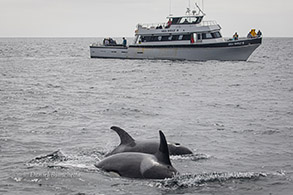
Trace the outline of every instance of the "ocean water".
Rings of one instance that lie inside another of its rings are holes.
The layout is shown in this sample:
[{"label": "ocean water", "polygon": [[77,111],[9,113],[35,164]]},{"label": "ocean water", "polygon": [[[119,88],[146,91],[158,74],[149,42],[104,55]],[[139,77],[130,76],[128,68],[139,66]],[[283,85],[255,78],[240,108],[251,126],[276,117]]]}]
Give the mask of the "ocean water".
[{"label": "ocean water", "polygon": [[[0,194],[129,194],[267,194],[292,194],[293,186],[293,38],[264,38],[263,43],[253,54],[247,62],[227,62],[211,61],[201,62],[185,61],[89,59],[89,44],[101,39],[87,38],[0,38]],[[171,157],[172,164],[181,174],[173,178],[162,180],[149,180],[121,178],[96,169],[93,165],[104,158],[104,154],[112,150],[120,142],[118,136],[109,128],[113,125],[120,126],[137,139],[159,139],[159,129],[165,133],[167,140],[181,143],[193,150],[194,155]]]}]

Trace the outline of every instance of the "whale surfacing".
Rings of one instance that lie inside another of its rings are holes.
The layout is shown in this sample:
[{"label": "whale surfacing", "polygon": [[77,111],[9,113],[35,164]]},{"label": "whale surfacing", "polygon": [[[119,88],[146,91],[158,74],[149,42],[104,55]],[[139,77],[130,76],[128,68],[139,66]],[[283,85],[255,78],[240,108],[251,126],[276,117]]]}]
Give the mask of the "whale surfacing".
[{"label": "whale surfacing", "polygon": [[[112,151],[109,153],[105,155],[108,156],[119,153],[126,152],[138,152],[150,154],[155,154],[157,151],[158,146],[159,148],[159,143],[158,141],[146,140],[136,140],[131,137],[126,131],[121,128],[116,126],[112,126],[111,129],[117,133],[119,135],[121,144],[118,146]],[[172,155],[181,155],[192,154],[192,151],[178,143],[174,143],[170,142],[166,144],[168,144],[169,154]]]},{"label": "whale surfacing", "polygon": [[104,159],[97,164],[95,164],[96,167],[108,172],[114,172],[118,174],[123,177],[133,178],[150,179],[158,179],[171,178],[174,174],[178,173],[176,169],[172,166],[169,155],[169,151],[166,139],[163,132],[159,131],[160,137],[160,144],[155,154],[150,154],[135,152],[126,152],[114,154]]}]

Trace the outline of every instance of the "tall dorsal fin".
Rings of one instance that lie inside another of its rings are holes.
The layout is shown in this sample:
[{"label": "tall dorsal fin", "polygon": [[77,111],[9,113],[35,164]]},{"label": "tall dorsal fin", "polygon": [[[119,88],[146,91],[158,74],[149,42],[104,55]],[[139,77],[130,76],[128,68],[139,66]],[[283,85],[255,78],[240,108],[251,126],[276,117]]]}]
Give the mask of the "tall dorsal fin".
[{"label": "tall dorsal fin", "polygon": [[119,127],[115,126],[112,126],[111,129],[113,130],[119,135],[121,142],[120,144],[129,144],[134,142],[135,140],[124,130]]},{"label": "tall dorsal fin", "polygon": [[168,146],[167,143],[165,136],[162,131],[159,131],[160,137],[160,144],[158,150],[155,155],[159,161],[172,166],[170,159]]}]

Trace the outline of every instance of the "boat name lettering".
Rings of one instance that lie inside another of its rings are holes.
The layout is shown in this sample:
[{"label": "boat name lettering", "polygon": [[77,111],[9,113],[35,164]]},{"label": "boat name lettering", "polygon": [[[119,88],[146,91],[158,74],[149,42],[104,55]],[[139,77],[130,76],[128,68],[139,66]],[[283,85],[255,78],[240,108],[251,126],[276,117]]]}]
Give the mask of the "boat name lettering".
[{"label": "boat name lettering", "polygon": [[231,43],[227,44],[230,46],[239,45],[245,45],[245,42],[236,42],[235,43]]},{"label": "boat name lettering", "polygon": [[162,32],[175,32],[175,29],[171,29],[173,30],[162,30]]}]

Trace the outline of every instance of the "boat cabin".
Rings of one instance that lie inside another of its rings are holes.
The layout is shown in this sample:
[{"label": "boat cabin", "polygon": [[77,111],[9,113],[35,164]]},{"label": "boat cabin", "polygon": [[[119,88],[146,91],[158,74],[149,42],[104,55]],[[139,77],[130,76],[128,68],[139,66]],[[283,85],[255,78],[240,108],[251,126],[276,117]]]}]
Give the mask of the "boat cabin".
[{"label": "boat cabin", "polygon": [[163,24],[138,24],[136,32],[136,38],[134,44],[141,44],[145,45],[160,44],[164,45],[169,44],[185,44],[207,42],[213,42],[222,41],[222,36],[220,32],[221,28],[215,21],[203,21],[204,15],[188,15],[179,17],[171,16],[167,17],[168,22]]}]

